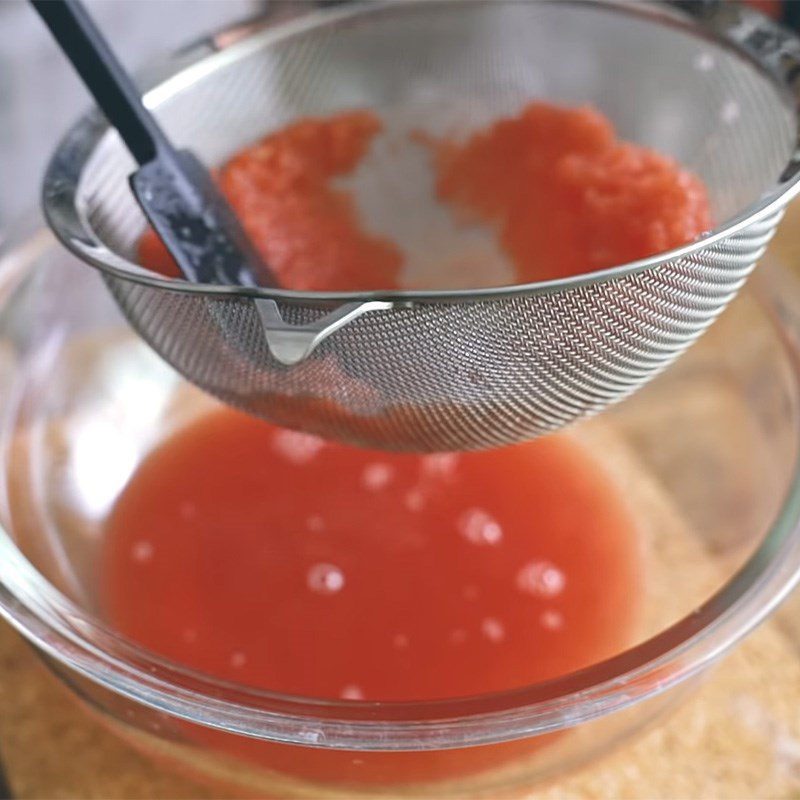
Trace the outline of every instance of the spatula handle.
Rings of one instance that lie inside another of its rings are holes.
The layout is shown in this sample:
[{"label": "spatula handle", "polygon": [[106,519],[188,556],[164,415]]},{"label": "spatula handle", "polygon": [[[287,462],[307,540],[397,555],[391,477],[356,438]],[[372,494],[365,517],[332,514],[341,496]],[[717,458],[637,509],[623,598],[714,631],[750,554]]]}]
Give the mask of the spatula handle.
[{"label": "spatula handle", "polygon": [[31,4],[43,20],[81,77],[112,126],[116,128],[133,156],[141,166],[155,159],[156,153],[172,149],[165,135],[153,117],[144,107],[137,88],[106,42],[103,36],[78,0],[31,0]]},{"label": "spatula handle", "polygon": [[130,178],[131,188],[146,217],[175,260],[184,277],[193,282],[245,286],[276,286],[278,282],[252,246],[232,210],[205,167],[189,152],[175,150],[154,118],[141,102],[139,91],[108,45],[79,0],[31,0],[31,4],[41,17],[103,111],[111,125],[115,127],[140,167]]}]

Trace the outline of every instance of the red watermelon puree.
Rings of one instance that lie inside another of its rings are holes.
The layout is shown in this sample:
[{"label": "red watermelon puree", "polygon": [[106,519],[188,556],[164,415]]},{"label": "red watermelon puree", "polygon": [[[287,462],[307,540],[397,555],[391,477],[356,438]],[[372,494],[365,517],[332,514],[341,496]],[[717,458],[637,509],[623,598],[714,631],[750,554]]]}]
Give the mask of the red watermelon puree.
[{"label": "red watermelon puree", "polygon": [[533,102],[517,116],[501,120],[461,143],[418,136],[434,149],[438,197],[461,213],[466,220],[473,218],[495,223],[502,246],[515,265],[519,283],[561,278],[620,265],[683,245],[711,227],[707,195],[702,182],[674,161],[645,148],[617,140],[612,125],[602,114],[590,108],[571,109]]},{"label": "red watermelon puree", "polygon": [[[591,108],[568,109],[545,103],[531,103],[517,116],[503,119],[461,141],[456,138],[436,139],[421,133],[414,136],[432,149],[438,198],[466,222],[488,222],[496,228],[500,244],[516,268],[516,281],[522,283],[560,278],[619,265],[685,244],[710,228],[708,201],[702,182],[672,160],[640,146],[619,141],[608,119]],[[362,229],[352,196],[332,183],[356,169],[383,126],[374,112],[364,110],[301,120],[270,134],[234,157],[218,173],[218,181],[258,250],[286,288],[301,290],[387,290],[399,288],[403,242],[394,243]],[[139,258],[146,267],[176,277],[177,269],[158,239],[148,232],[141,241]]]},{"label": "red watermelon puree", "polygon": [[[352,111],[324,118],[303,119],[267,136],[256,144],[241,151],[218,172],[217,180],[262,258],[269,264],[285,287],[302,291],[391,289],[397,287],[396,277],[403,259],[397,246],[360,230],[354,204],[347,192],[332,187],[333,179],[351,172],[365,154],[371,141],[381,131],[381,121],[370,111]],[[141,240],[139,258],[145,266],[172,277],[180,274],[172,258],[151,230]]]},{"label": "red watermelon puree", "polygon": [[[226,408],[212,413],[167,440],[142,463],[106,521],[102,570],[104,603],[109,621],[126,636],[179,663],[229,681],[305,697],[356,700],[423,701],[511,690],[569,673],[619,651],[629,640],[640,593],[636,523],[612,481],[581,444],[564,434],[513,447],[477,453],[425,455],[392,454],[352,448],[275,427]],[[389,783],[455,778],[496,766],[537,746],[529,741],[461,750],[408,753],[355,753],[275,745],[194,727],[189,735],[211,747],[310,780]]]}]

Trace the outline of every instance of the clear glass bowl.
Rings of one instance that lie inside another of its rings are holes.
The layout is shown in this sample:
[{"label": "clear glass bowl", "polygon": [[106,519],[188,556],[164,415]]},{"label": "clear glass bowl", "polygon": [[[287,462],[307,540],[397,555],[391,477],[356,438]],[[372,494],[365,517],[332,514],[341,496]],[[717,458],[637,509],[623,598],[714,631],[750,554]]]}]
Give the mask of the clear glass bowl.
[{"label": "clear glass bowl", "polygon": [[170,663],[116,634],[99,616],[96,562],[102,543],[104,517],[142,459],[163,438],[217,404],[186,383],[134,336],[96,274],[64,253],[36,223],[0,254],[0,499],[0,612],[33,644],[56,675],[111,728],[143,750],[210,780],[263,796],[492,796],[564,773],[633,734],[674,706],[699,675],[774,608],[793,586],[800,568],[800,499],[797,464],[800,435],[800,292],[792,276],[776,268],[764,269],[712,330],[681,361],[633,398],[575,429],[623,489],[640,521],[645,591],[636,639],[615,657],[562,678],[500,694],[417,704],[314,700],[276,695],[214,679]]}]

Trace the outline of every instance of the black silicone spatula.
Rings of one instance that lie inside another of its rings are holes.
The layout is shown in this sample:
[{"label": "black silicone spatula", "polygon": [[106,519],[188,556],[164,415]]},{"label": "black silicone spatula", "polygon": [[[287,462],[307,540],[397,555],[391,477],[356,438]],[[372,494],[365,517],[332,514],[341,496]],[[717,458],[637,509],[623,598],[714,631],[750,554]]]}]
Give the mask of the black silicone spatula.
[{"label": "black silicone spatula", "polygon": [[191,152],[174,148],[154,118],[142,104],[139,92],[79,0],[30,0],[33,5],[78,73],[109,121],[117,130],[140,167],[130,178],[131,188],[144,213],[188,280],[204,283],[255,286],[278,286],[274,276],[258,257],[229,205],[216,187],[208,171]]}]

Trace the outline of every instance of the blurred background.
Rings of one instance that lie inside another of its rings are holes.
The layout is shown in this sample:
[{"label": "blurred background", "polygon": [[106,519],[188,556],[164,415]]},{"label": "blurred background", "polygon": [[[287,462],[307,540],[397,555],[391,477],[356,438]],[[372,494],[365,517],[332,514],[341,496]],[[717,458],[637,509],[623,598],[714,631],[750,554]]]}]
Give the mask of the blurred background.
[{"label": "blurred background", "polygon": [[[38,200],[39,184],[47,159],[64,131],[90,103],[87,93],[51,39],[47,30],[25,0],[0,0],[0,29],[3,34],[0,46],[0,225],[0,232],[18,215],[30,209]],[[311,0],[300,0],[288,3],[284,0],[86,0],[87,6],[127,67],[134,70],[152,59],[174,50],[223,26],[261,13],[284,14],[313,7]]]}]

